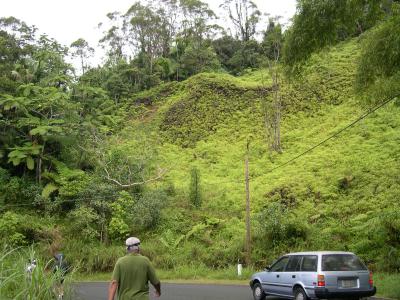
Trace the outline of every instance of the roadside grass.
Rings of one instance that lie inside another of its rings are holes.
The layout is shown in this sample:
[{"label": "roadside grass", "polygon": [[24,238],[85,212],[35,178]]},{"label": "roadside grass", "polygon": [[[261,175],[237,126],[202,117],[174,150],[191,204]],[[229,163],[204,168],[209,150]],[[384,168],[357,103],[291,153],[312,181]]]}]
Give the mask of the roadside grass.
[{"label": "roadside grass", "polygon": [[387,273],[375,273],[374,276],[374,281],[377,288],[377,296],[385,297],[395,299],[400,299],[400,273],[389,274]]},{"label": "roadside grass", "polygon": [[[237,267],[233,266],[228,268],[212,270],[204,266],[197,266],[180,266],[170,270],[156,269],[157,274],[161,281],[165,282],[184,283],[192,283],[231,284],[247,285],[252,274],[257,271],[250,268],[243,268],[241,277],[237,275]],[[112,273],[100,273],[86,274],[80,273],[74,275],[74,281],[106,281],[110,280]]]}]

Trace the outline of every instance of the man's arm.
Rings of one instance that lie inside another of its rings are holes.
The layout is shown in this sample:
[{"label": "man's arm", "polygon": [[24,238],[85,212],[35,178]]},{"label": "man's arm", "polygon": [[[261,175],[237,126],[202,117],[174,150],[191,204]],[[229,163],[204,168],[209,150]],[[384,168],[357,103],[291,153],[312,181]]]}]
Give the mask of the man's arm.
[{"label": "man's arm", "polygon": [[161,286],[160,281],[156,275],[155,270],[150,261],[147,258],[148,262],[148,278],[149,280],[156,290],[156,297],[160,297],[161,293]]},{"label": "man's arm", "polygon": [[110,283],[109,287],[108,296],[108,300],[113,300],[117,289],[118,288],[118,284],[116,280],[112,280]]},{"label": "man's arm", "polygon": [[161,295],[161,286],[160,282],[158,283],[153,285],[156,290],[156,297],[160,297]]}]

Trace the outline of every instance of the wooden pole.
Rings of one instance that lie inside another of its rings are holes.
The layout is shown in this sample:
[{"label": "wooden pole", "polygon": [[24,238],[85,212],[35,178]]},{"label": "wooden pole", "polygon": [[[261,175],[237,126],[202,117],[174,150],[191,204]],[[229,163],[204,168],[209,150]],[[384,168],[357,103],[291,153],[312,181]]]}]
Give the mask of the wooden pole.
[{"label": "wooden pole", "polygon": [[246,241],[245,245],[246,251],[246,264],[248,267],[251,261],[251,238],[250,229],[251,231],[250,224],[250,203],[249,182],[249,141],[247,141],[247,145],[245,161],[245,175],[246,197]]}]

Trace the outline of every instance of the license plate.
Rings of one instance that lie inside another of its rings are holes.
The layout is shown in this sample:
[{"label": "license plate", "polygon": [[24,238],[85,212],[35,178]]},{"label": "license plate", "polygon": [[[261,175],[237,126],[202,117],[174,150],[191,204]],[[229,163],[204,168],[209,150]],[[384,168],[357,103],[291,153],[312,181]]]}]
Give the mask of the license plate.
[{"label": "license plate", "polygon": [[357,280],[341,280],[340,283],[340,287],[345,288],[352,288],[357,287]]}]

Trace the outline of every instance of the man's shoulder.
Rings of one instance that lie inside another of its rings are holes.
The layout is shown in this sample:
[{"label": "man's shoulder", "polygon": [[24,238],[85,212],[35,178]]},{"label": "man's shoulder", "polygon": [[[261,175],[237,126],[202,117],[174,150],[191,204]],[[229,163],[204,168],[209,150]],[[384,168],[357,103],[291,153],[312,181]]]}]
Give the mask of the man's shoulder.
[{"label": "man's shoulder", "polygon": [[117,261],[117,263],[120,263],[124,261],[132,260],[141,261],[150,262],[149,258],[140,254],[128,254],[124,256],[119,258]]},{"label": "man's shoulder", "polygon": [[140,254],[135,254],[137,255],[131,255],[131,257],[132,257],[136,260],[145,262],[149,263],[150,262],[149,258],[145,256]]}]

